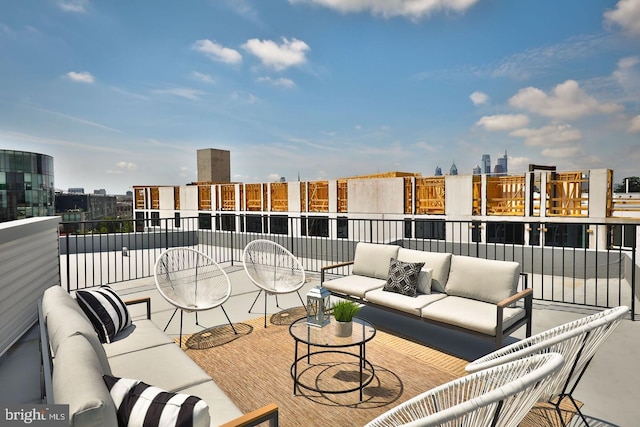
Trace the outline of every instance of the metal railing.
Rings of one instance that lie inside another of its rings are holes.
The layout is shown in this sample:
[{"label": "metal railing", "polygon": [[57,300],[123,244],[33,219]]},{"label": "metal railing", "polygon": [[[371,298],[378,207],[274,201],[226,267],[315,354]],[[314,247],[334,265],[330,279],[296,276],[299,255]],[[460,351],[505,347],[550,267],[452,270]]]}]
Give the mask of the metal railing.
[{"label": "metal railing", "polygon": [[414,218],[392,220],[314,217],[289,217],[282,215],[243,215],[226,214],[210,217],[122,220],[105,223],[62,223],[60,236],[61,282],[68,290],[153,276],[154,261],[165,248],[179,246],[196,247],[220,263],[241,264],[242,250],[249,241],[259,238],[272,239],[283,245],[299,258],[307,272],[318,272],[324,266],[353,259],[357,242],[388,243],[422,250],[491,259],[517,261],[528,276],[536,300],[599,307],[627,305],[636,313],[637,248],[640,220],[626,220],[602,222],[564,222],[520,220],[482,221],[460,221]]}]

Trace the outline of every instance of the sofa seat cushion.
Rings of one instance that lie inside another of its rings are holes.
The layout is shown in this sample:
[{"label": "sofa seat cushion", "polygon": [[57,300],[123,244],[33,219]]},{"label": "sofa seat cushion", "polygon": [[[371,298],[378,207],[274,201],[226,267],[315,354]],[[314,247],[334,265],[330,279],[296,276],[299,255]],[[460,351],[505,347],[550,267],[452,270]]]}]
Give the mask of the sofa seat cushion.
[{"label": "sofa seat cushion", "polygon": [[153,321],[146,319],[135,320],[137,321],[117,334],[113,342],[103,344],[107,357],[115,356],[157,346],[176,343],[160,329],[156,325]]},{"label": "sofa seat cushion", "polygon": [[[342,294],[350,295],[355,297],[364,298],[366,293],[372,290],[383,288],[386,282],[386,272],[385,274],[385,278],[383,279],[357,275],[351,275],[323,282],[323,287],[326,287],[330,291]],[[388,270],[389,261],[387,261],[387,274]]]},{"label": "sofa seat cushion", "polygon": [[366,293],[366,299],[372,303],[395,309],[401,311],[418,316],[421,316],[422,308],[434,302],[446,297],[446,294],[438,293],[427,294],[419,293],[414,297],[386,291],[382,289],[375,289]]},{"label": "sofa seat cushion", "polygon": [[[457,326],[491,336],[496,336],[496,327],[497,305],[466,298],[452,296],[448,296],[440,300],[432,303],[423,308],[421,316],[424,318],[441,322]],[[519,320],[524,318],[526,314],[524,308],[515,307],[503,309],[503,330],[507,329]]]},{"label": "sofa seat cushion", "polygon": [[175,344],[158,346],[110,357],[109,362],[111,366],[112,375],[121,378],[134,378],[172,392],[180,391],[184,388],[211,380],[209,376],[190,358]]},{"label": "sofa seat cushion", "polygon": [[53,375],[52,377],[54,404],[69,404],[69,424],[75,427],[92,427],[117,426],[116,409],[108,389],[102,379],[104,371],[93,347],[83,335],[77,334],[68,337],[60,343],[54,362]]},{"label": "sofa seat cushion", "polygon": [[377,244],[358,242],[356,246],[352,270],[352,274],[357,275],[386,280],[388,276],[390,260],[397,257],[399,246],[393,245]]},{"label": "sofa seat cushion", "polygon": [[198,396],[208,403],[210,413],[212,426],[217,426],[237,418],[243,415],[241,411],[237,408],[231,400],[217,385],[213,380],[212,380],[180,390],[180,392]]},{"label": "sofa seat cushion", "polygon": [[[433,268],[431,284],[431,289],[437,292],[445,292],[445,286],[448,279],[452,255],[451,253],[442,253],[423,251],[411,249],[400,248],[398,252],[398,259],[407,262],[424,262],[424,268]],[[426,293],[423,289],[422,293]]]},{"label": "sofa seat cushion", "polygon": [[122,427],[131,426],[140,426],[144,425],[174,427],[182,426],[203,427],[210,427],[210,414],[206,401],[196,396],[183,393],[173,393],[134,379],[126,379],[105,375],[104,381],[108,388],[117,409],[118,425]]},{"label": "sofa seat cushion", "polygon": [[510,297],[516,293],[520,270],[520,264],[516,262],[493,260],[464,256],[454,255],[451,260],[451,267],[446,287],[446,294],[454,296],[469,298],[494,304]]}]

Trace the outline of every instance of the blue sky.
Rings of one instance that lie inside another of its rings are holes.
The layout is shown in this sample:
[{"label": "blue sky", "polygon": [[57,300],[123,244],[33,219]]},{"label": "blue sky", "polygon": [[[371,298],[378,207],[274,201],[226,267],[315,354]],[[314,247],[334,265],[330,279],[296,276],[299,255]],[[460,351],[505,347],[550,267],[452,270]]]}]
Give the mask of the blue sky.
[{"label": "blue sky", "polygon": [[446,173],[454,160],[460,173],[470,173],[486,152],[494,163],[507,149],[510,173],[523,173],[531,163],[557,166],[560,171],[614,168],[614,180],[640,175],[640,0],[598,1],[570,0],[201,0],[177,1],[19,0],[0,4],[0,148],[40,152],[54,156],[56,188],[104,188],[111,194],[122,194],[134,185],[180,185],[196,180],[196,149],[210,147],[230,150],[232,181],[263,182],[279,179],[319,180],[390,171],[418,172],[431,177],[437,165]]}]

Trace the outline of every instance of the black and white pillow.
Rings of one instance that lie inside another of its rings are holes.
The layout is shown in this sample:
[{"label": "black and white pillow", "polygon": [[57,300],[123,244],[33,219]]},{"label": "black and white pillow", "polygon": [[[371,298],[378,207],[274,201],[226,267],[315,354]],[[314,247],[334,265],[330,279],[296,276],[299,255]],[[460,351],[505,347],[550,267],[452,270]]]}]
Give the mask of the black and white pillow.
[{"label": "black and white pillow", "polygon": [[76,291],[76,298],[81,308],[89,318],[97,333],[99,338],[102,343],[111,343],[118,332],[124,329],[132,323],[126,306],[117,294],[110,288],[105,285],[96,289],[90,290],[82,290]]},{"label": "black and white pillow", "polygon": [[417,295],[418,280],[420,272],[425,263],[412,263],[400,261],[396,259],[391,259],[390,264],[387,282],[383,288],[383,290],[402,294],[413,297]]},{"label": "black and white pillow", "polygon": [[210,422],[209,408],[206,402],[198,397],[186,394],[168,392],[161,389],[144,383],[138,380],[117,378],[109,375],[103,375],[103,377],[117,410],[118,425],[121,427],[132,426],[194,427],[209,426]]}]

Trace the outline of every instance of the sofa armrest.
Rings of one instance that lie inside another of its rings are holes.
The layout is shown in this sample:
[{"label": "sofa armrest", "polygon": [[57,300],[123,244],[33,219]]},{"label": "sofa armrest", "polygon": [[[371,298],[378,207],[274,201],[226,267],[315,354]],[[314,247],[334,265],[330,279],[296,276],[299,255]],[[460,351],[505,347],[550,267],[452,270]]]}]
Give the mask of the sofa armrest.
[{"label": "sofa armrest", "polygon": [[[504,315],[504,309],[518,301],[524,299],[524,303],[526,323],[526,336],[527,338],[531,336],[532,328],[532,314],[533,292],[533,288],[525,288],[516,294],[501,301],[496,304],[497,309],[496,312],[496,341],[499,348],[502,342],[503,328],[504,323],[503,319]],[[527,276],[524,275],[525,286],[527,282]]]},{"label": "sofa armrest", "polygon": [[267,405],[221,425],[220,427],[248,427],[255,426],[264,422],[269,421],[269,427],[277,427],[279,422],[278,417],[278,406],[273,403]]},{"label": "sofa armrest", "polygon": [[151,302],[150,297],[145,297],[147,298],[142,298],[126,301],[125,302],[126,305],[131,305],[143,303],[146,303],[146,307],[147,319],[150,320],[151,318]]},{"label": "sofa armrest", "polygon": [[43,313],[42,306],[42,298],[39,298],[37,302],[40,346],[40,367],[41,399],[42,403],[53,404],[53,390],[52,375],[53,367],[52,358],[46,323]]},{"label": "sofa armrest", "polygon": [[325,273],[326,270],[329,270],[354,264],[354,263],[353,259],[352,261],[343,262],[326,266],[325,267],[321,267],[321,286],[324,281]]},{"label": "sofa armrest", "polygon": [[507,307],[524,298],[532,298],[533,290],[532,288],[526,288],[510,297],[505,299],[501,301],[496,304],[499,308],[503,308]]}]

